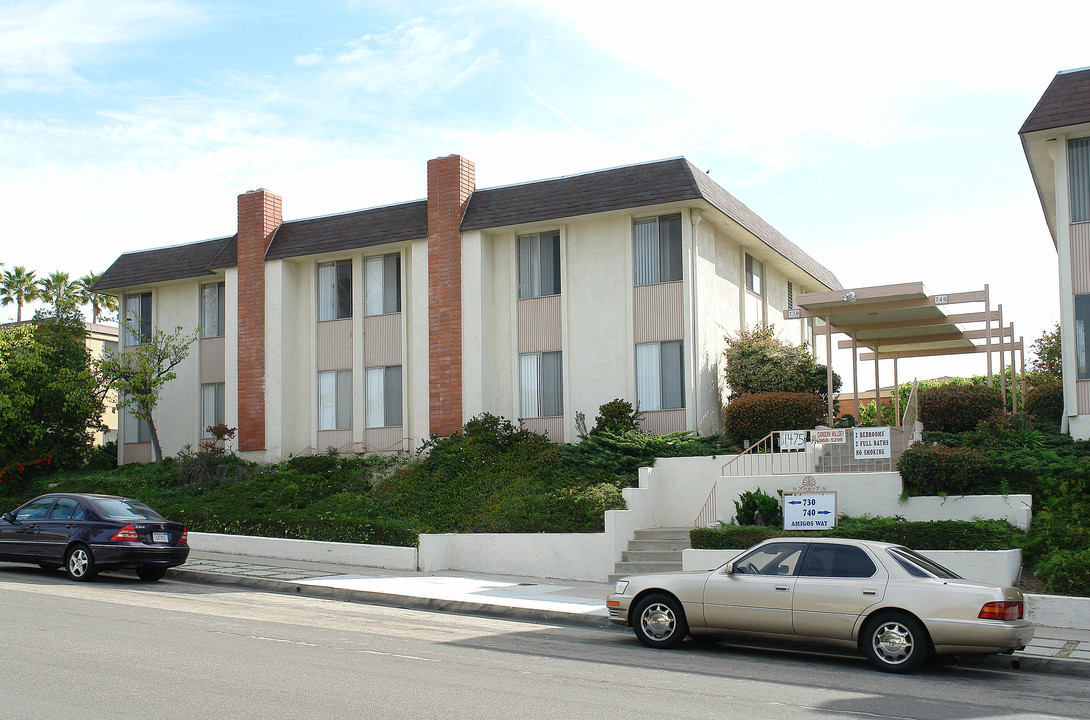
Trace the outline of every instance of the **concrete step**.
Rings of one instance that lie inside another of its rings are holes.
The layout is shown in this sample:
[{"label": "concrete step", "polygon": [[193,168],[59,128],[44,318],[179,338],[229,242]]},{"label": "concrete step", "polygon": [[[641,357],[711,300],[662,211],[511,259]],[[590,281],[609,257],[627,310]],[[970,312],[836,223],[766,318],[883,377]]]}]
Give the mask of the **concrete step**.
[{"label": "concrete step", "polygon": [[633,549],[630,545],[630,549],[622,552],[621,562],[632,562],[679,563],[681,556],[680,552],[676,550],[665,550],[659,551],[651,550]]},{"label": "concrete step", "polygon": [[691,547],[690,540],[687,538],[683,540],[631,540],[628,547],[630,551],[667,551],[679,553],[683,550]]},{"label": "concrete step", "polygon": [[691,528],[654,528],[650,529],[635,530],[635,540],[681,540],[688,541]]}]

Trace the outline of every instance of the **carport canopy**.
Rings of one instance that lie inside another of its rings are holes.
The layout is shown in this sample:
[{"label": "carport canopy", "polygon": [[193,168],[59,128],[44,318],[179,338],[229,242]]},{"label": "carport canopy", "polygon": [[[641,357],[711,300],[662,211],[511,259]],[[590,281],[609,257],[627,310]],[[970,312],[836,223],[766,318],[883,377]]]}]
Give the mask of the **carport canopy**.
[{"label": "carport canopy", "polygon": [[[893,359],[895,412],[899,425],[902,421],[898,388],[898,361],[903,358],[979,353],[987,355],[986,370],[989,384],[994,386],[993,357],[998,352],[1002,399],[1007,404],[1005,370],[1007,352],[1013,369],[1017,351],[1024,376],[1023,339],[1015,340],[1013,323],[1004,327],[1002,304],[993,311],[988,284],[980,291],[931,294],[921,281],[906,283],[802,294],[797,299],[797,306],[784,311],[784,319],[815,318],[815,346],[824,335],[827,359],[828,423],[833,424],[832,359],[832,334],[846,335],[848,339],[838,341],[838,349],[852,348],[853,392],[858,413],[858,361],[874,361],[876,399],[880,388],[879,359]],[[1017,410],[1017,394],[1012,392],[1013,409]],[[860,347],[869,351],[861,354]]]}]

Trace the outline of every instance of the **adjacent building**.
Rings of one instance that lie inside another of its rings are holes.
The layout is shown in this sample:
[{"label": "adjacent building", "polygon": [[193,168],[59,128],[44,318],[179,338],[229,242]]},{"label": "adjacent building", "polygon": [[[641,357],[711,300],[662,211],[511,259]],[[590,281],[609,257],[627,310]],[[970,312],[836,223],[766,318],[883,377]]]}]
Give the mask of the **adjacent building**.
[{"label": "adjacent building", "polygon": [[[800,293],[842,289],[836,277],[683,157],[510,186],[476,190],[474,163],[457,155],[429,161],[426,200],[285,222],[280,198],[264,189],[239,195],[237,233],[203,242],[123,254],[94,288],[117,296],[133,331],[122,333],[122,350],[138,345],[156,329],[200,328],[198,345],[166,389],[155,415],[165,455],[209,437],[208,427],[222,423],[237,428],[236,450],[252,459],[274,461],[295,454],[326,451],[413,451],[430,435],[448,436],[481,411],[509,417],[557,442],[576,441],[576,414],[593,419],[600,405],[618,397],[638,403],[648,430],[712,433],[720,429],[723,336],[774,318],[779,333],[793,342],[810,342],[813,328],[807,320],[779,320]],[[146,428],[122,410],[120,462],[147,461],[152,456]]]},{"label": "adjacent building", "polygon": [[1043,211],[1058,253],[1064,410],[1063,429],[1079,440],[1090,438],[1090,361],[1088,355],[1090,336],[1090,68],[1057,73],[1019,132]]}]

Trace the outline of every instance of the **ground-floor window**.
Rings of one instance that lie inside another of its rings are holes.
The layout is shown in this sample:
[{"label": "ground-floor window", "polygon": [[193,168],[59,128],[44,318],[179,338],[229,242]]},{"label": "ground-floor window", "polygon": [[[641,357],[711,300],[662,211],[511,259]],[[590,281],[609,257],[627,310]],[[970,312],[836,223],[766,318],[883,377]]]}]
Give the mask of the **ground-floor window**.
[{"label": "ground-floor window", "polygon": [[1077,375],[1078,379],[1090,379],[1090,368],[1087,357],[1088,337],[1090,330],[1090,294],[1075,296],[1075,330],[1074,334]]},{"label": "ground-floor window", "polygon": [[636,344],[636,365],[637,395],[640,410],[648,411],[684,408],[683,342],[679,341]]},{"label": "ground-floor window", "polygon": [[563,414],[562,354],[559,350],[550,352],[530,353],[519,355],[520,379],[520,417],[526,418],[543,417],[557,417]]},{"label": "ground-floor window", "polygon": [[366,420],[368,428],[403,426],[402,407],[402,366],[398,366],[372,367],[366,369]]},{"label": "ground-floor window", "polygon": [[322,371],[318,373],[318,430],[339,430],[352,428],[352,370],[336,370],[334,371]]},{"label": "ground-floor window", "polygon": [[225,424],[225,411],[224,407],[225,393],[225,383],[203,383],[200,388],[201,404],[201,421],[200,438],[211,438],[213,435],[208,428]]}]

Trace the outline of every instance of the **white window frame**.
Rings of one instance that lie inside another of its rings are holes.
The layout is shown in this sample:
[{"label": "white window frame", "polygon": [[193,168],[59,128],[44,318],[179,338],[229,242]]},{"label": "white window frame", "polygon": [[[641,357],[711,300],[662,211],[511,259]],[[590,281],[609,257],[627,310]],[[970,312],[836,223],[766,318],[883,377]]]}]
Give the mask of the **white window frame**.
[{"label": "white window frame", "polygon": [[343,370],[318,371],[317,394],[318,431],[352,429],[352,369],[341,369]]},{"label": "white window frame", "polygon": [[744,254],[745,294],[745,317],[746,323],[750,328],[757,324],[764,325],[766,321],[764,300],[765,274],[763,262],[759,261],[748,253]]},{"label": "white window frame", "polygon": [[[636,344],[636,364],[637,398],[639,410],[650,411],[684,409],[686,405],[684,355],[684,341],[678,340]],[[675,387],[671,387],[664,382],[663,373],[663,365],[676,370],[678,376]]]},{"label": "white window frame", "polygon": [[634,220],[633,228],[634,268],[634,282],[636,286],[682,281],[684,276],[683,259],[682,217],[679,212],[647,218],[638,218]]},{"label": "white window frame", "polygon": [[201,420],[200,435],[201,439],[213,438],[214,436],[207,428],[225,424],[225,382],[218,383],[205,383],[200,385],[200,416]]},{"label": "white window frame", "polygon": [[[141,293],[125,294],[124,299],[122,331],[124,347],[133,347],[145,344],[151,335],[153,305],[151,291],[146,291]],[[133,328],[137,329],[135,334]]]},{"label": "white window frame", "polygon": [[1070,223],[1090,222],[1090,137],[1071,140],[1067,141],[1068,155],[1068,176]]},{"label": "white window frame", "polygon": [[376,316],[401,312],[401,278],[400,253],[388,254],[364,258],[364,312],[365,316]]},{"label": "white window frame", "polygon": [[316,272],[317,284],[317,318],[319,322],[338,320],[352,317],[352,260],[340,260],[331,262],[318,263]]},{"label": "white window frame", "polygon": [[202,284],[200,293],[201,297],[201,338],[223,337],[225,333],[225,282]]},{"label": "white window frame", "polygon": [[559,229],[517,236],[518,284],[518,299],[527,299],[560,295],[562,290],[561,268],[560,235]]},{"label": "white window frame", "polygon": [[519,354],[519,380],[520,418],[560,417],[564,416],[563,390],[563,358],[561,350]]},{"label": "white window frame", "polygon": [[389,366],[367,367],[365,373],[366,428],[399,427],[403,425],[403,393],[404,387],[403,366]]}]

